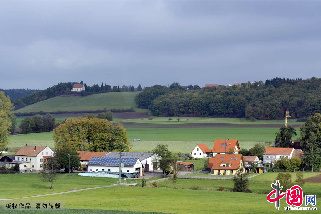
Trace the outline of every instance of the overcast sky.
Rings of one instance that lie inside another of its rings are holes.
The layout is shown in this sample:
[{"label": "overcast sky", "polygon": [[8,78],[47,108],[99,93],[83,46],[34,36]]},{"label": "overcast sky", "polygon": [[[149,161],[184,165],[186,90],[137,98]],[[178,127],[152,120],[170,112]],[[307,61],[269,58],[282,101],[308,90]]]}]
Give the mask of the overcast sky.
[{"label": "overcast sky", "polygon": [[111,85],[140,85],[144,87],[158,84],[167,85],[178,81],[181,85],[232,84],[237,82],[262,81],[276,77],[301,78],[321,77],[321,1],[208,1],[142,0],[114,1],[100,0],[63,0],[59,1],[41,0],[2,0],[0,6],[0,89],[19,88],[44,89],[60,82],[78,82],[82,80],[88,85],[105,83]]}]

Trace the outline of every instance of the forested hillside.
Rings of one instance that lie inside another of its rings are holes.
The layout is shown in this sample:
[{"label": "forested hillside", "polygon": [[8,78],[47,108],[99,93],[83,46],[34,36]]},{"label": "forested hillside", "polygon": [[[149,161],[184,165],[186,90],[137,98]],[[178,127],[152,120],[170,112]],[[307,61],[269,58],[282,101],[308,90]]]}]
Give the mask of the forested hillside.
[{"label": "forested hillside", "polygon": [[24,89],[0,89],[1,92],[2,90],[5,94],[5,95],[10,97],[11,101],[12,102],[17,99],[33,93],[38,90]]},{"label": "forested hillside", "polygon": [[201,89],[197,89],[200,87],[193,87],[183,88],[176,83],[168,87],[158,85],[146,88],[143,92],[138,95],[135,100],[139,108],[149,108],[154,116],[200,116],[223,117],[230,117],[264,119],[284,119],[285,111],[289,109],[292,118],[304,118],[317,112],[321,112],[321,79],[317,78],[313,78],[305,80],[299,79],[286,79],[276,78],[264,82],[247,83],[240,86],[229,86],[208,87]]}]

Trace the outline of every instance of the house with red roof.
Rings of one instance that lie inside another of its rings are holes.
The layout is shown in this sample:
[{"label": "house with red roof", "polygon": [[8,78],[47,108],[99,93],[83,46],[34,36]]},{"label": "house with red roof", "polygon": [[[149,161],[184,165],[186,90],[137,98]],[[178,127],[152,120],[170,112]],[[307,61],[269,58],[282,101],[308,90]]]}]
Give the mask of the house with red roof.
[{"label": "house with red roof", "polygon": [[75,85],[74,83],[72,90],[70,91],[74,92],[78,92],[85,91],[85,88],[83,84],[76,83]]},{"label": "house with red roof", "polygon": [[82,151],[77,151],[78,155],[80,158],[80,164],[83,166],[87,166],[88,163],[92,157],[102,157],[109,153],[107,152],[98,152]]},{"label": "house with red roof", "polygon": [[209,159],[209,164],[208,166],[211,170],[211,174],[218,175],[236,175],[238,172],[245,173],[245,168],[243,160],[242,154],[218,154],[214,157]]},{"label": "house with red roof", "polygon": [[294,152],[294,148],[290,148],[276,147],[267,147],[265,150],[263,157],[263,163],[266,164],[272,164],[272,165],[278,160],[282,157],[292,158]]},{"label": "house with red roof", "polygon": [[216,139],[214,143],[213,150],[212,148],[213,157],[214,157],[218,154],[238,154],[238,153],[240,149],[239,145],[238,140],[234,139]]},{"label": "house with red roof", "polygon": [[206,144],[197,144],[197,146],[195,147],[191,153],[191,157],[196,158],[207,158],[211,156],[211,151]]},{"label": "house with red roof", "polygon": [[18,164],[19,162],[20,171],[23,172],[38,172],[43,169],[43,165],[46,159],[51,158],[54,154],[53,150],[47,146],[29,146],[27,145],[23,147],[20,150],[15,153],[15,160]]},{"label": "house with red roof", "polygon": [[243,161],[245,166],[246,172],[251,173],[251,172],[258,173],[263,173],[263,166],[262,161],[257,157],[259,156],[243,156]]}]

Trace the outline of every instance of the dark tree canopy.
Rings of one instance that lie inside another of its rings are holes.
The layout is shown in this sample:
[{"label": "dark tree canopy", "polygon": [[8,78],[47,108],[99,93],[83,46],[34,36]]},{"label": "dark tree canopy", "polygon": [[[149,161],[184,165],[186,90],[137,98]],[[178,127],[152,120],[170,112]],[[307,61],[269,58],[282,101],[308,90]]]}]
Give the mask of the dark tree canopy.
[{"label": "dark tree canopy", "polygon": [[277,147],[291,147],[292,138],[297,135],[296,130],[291,126],[282,126],[278,132],[276,134],[275,142]]},{"label": "dark tree canopy", "polygon": [[301,126],[300,130],[301,132],[300,143],[303,148],[304,156],[304,165],[312,169],[312,171],[315,169],[320,169],[321,165],[321,115],[320,113],[316,113],[316,114],[307,118],[307,120],[303,126]]}]

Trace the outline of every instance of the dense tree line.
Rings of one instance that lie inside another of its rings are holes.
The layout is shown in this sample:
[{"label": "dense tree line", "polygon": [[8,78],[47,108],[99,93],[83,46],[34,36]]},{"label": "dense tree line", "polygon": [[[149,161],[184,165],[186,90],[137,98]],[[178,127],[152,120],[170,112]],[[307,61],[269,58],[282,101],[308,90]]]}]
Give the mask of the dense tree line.
[{"label": "dense tree line", "polygon": [[31,133],[35,133],[48,132],[52,131],[55,125],[55,119],[52,115],[48,114],[46,115],[36,115],[32,117],[27,117],[22,120],[20,125],[21,133],[26,134]]},{"label": "dense tree line", "polygon": [[24,89],[10,89],[4,90],[6,89],[0,89],[1,92],[2,90],[5,94],[5,96],[9,96],[11,100],[11,102],[12,102],[17,99],[33,93],[37,91],[38,90]]},{"label": "dense tree line", "polygon": [[305,80],[299,79],[286,79],[277,78],[263,82],[246,83],[239,86],[228,86],[208,87],[198,90],[195,88],[181,87],[177,83],[168,87],[157,85],[147,88],[137,96],[135,100],[138,107],[150,109],[153,116],[199,116],[222,117],[230,117],[264,119],[284,119],[285,111],[289,109],[292,118],[303,118],[321,111],[321,79],[313,78]]}]

